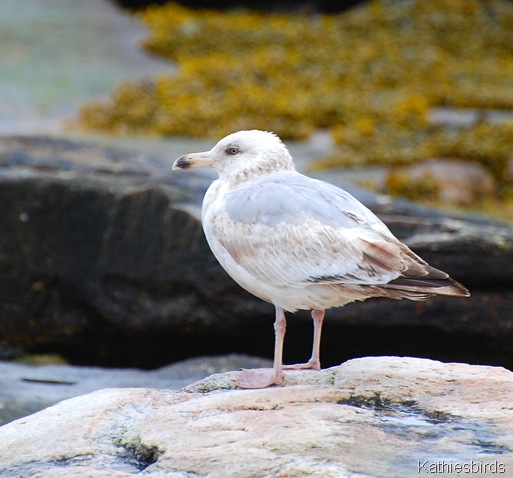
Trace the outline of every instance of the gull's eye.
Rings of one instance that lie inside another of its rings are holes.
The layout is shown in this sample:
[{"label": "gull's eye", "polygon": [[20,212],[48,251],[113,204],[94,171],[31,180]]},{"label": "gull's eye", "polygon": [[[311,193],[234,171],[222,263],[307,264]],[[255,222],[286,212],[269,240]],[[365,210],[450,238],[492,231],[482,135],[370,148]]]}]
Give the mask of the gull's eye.
[{"label": "gull's eye", "polygon": [[227,148],[226,153],[230,155],[234,155],[238,154],[239,150],[237,147],[229,147],[231,148]]}]

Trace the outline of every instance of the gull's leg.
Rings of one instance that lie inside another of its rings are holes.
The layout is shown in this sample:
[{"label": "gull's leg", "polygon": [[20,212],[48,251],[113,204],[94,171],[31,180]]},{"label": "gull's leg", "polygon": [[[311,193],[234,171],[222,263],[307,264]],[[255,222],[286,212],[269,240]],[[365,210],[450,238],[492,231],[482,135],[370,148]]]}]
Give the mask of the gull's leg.
[{"label": "gull's leg", "polygon": [[283,380],[282,362],[284,338],[286,330],[286,320],[284,310],[275,305],[276,316],[274,324],[275,336],[274,362],[273,369],[246,369],[242,370],[241,378],[237,381],[237,385],[242,388],[265,388],[271,385],[280,385]]},{"label": "gull's leg", "polygon": [[320,370],[320,345],[322,328],[325,311],[323,310],[312,310],[312,316],[314,328],[312,355],[309,361],[303,364],[285,365],[283,367],[284,370],[291,369],[309,369]]}]

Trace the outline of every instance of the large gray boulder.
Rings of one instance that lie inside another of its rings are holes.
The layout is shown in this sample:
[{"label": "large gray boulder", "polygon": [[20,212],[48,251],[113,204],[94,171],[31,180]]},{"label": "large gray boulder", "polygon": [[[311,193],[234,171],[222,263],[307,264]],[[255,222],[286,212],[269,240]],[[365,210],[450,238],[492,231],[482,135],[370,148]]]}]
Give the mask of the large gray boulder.
[{"label": "large gray boulder", "polygon": [[422,359],[391,357],[375,357],[352,360],[340,366],[318,372],[306,371],[287,372],[285,386],[259,390],[233,390],[239,371],[211,376],[178,392],[150,389],[107,389],[65,401],[38,413],[0,427],[0,474],[3,478],[112,477],[184,478],[197,477],[222,478],[237,477],[400,478],[418,476],[510,476],[513,469],[513,412],[511,408],[513,374],[502,368],[443,363]]},{"label": "large gray boulder", "polygon": [[[57,351],[76,363],[101,365],[153,367],[192,356],[238,352],[271,355],[273,308],[240,289],[216,262],[205,241],[199,219],[201,199],[213,176],[205,173],[169,173],[173,157],[152,156],[88,144],[55,139],[14,137],[0,139],[0,334],[11,343],[31,351]],[[323,341],[323,364],[335,364],[353,356],[384,354],[405,354],[471,362],[513,366],[511,313],[513,306],[513,227],[470,217],[451,217],[402,201],[394,201],[358,189],[348,188],[385,220],[398,237],[436,267],[445,270],[471,290],[471,299],[435,298],[423,303],[372,300],[329,311]],[[308,313],[298,313],[289,325],[285,359],[292,362],[308,358],[312,329]],[[341,184],[340,178],[332,173],[322,178]]]}]

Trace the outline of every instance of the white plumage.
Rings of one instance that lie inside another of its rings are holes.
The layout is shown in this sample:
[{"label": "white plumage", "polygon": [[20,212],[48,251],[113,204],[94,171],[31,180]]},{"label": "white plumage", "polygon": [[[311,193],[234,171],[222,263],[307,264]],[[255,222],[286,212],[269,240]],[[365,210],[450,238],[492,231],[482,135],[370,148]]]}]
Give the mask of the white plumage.
[{"label": "white plumage", "polygon": [[276,335],[274,370],[244,371],[239,386],[255,388],[282,383],[282,351],[285,328],[284,310],[311,309],[314,322],[314,344],[310,362],[288,368],[319,368],[320,333],[325,309],[344,305],[352,301],[381,296],[399,299],[423,300],[432,295],[469,296],[468,291],[445,273],[430,266],[394,237],[387,227],[368,209],[347,192],[331,184],[304,176],[296,171],[288,150],[277,136],[267,132],[253,130],[234,133],[220,140],[209,152],[185,154],[174,162],[173,169],[188,169],[198,167],[210,167],[219,174],[219,179],[213,182],[205,196],[202,209],[203,228],[212,251],[222,266],[238,284],[256,296],[275,305],[276,311],[275,331]]}]

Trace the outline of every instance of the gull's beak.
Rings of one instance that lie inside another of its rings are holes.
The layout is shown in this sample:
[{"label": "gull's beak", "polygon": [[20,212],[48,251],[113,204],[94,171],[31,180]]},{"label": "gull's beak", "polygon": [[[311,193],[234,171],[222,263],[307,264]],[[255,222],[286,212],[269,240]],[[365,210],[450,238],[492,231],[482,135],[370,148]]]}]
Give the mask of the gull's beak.
[{"label": "gull's beak", "polygon": [[186,154],[180,157],[173,163],[172,170],[183,169],[181,170],[186,170],[194,168],[208,168],[212,167],[213,162],[208,156],[208,152],[202,152],[200,153],[192,153]]}]

